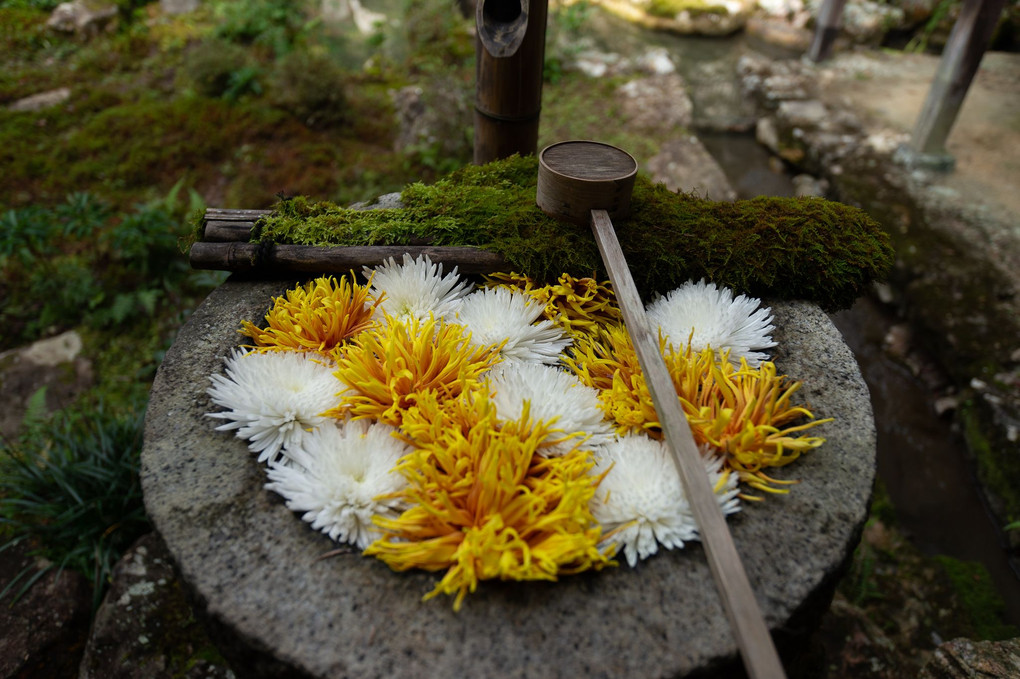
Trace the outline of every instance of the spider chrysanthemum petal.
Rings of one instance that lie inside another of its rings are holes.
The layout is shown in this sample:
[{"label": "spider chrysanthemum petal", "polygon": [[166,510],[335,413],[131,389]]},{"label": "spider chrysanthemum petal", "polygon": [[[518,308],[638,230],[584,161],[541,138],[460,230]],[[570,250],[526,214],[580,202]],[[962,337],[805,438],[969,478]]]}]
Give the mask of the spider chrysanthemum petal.
[{"label": "spider chrysanthemum petal", "polygon": [[471,333],[473,342],[478,345],[501,345],[500,354],[504,360],[529,361],[550,364],[557,363],[560,352],[572,342],[564,331],[550,320],[540,319],[543,309],[541,305],[531,300],[527,294],[504,287],[480,289],[465,297],[456,313],[457,322],[464,325]]},{"label": "spider chrysanthemum petal", "polygon": [[538,452],[543,455],[558,455],[566,453],[580,444],[587,448],[607,443],[614,438],[613,427],[604,417],[598,401],[598,390],[580,383],[576,376],[559,368],[537,363],[511,362],[495,366],[489,373],[489,383],[493,402],[501,419],[518,420],[528,407],[532,421],[542,421],[556,429],[543,441]]},{"label": "spider chrysanthemum petal", "polygon": [[405,253],[401,265],[392,257],[383,264],[374,268],[364,267],[363,274],[372,281],[371,288],[373,295],[378,299],[382,298],[379,308],[389,315],[401,320],[426,321],[430,314],[437,318],[449,318],[459,305],[461,299],[471,291],[471,286],[459,278],[456,267],[444,276],[442,263],[433,263],[426,254],[413,259],[410,254]]},{"label": "spider chrysanthemum petal", "polygon": [[349,281],[342,275],[339,280],[333,277],[320,277],[304,285],[288,290],[285,296],[275,298],[273,306],[265,317],[267,327],[263,329],[248,321],[243,321],[240,333],[251,338],[255,347],[266,349],[286,349],[327,354],[370,325],[378,300],[371,302],[368,296],[368,288]]},{"label": "spider chrysanthemum petal", "polygon": [[753,368],[769,356],[760,350],[776,346],[769,333],[774,329],[770,308],[759,308],[760,300],[742,295],[734,296],[730,289],[719,287],[702,279],[698,283],[688,282],[648,305],[647,311],[649,322],[666,336],[669,343],[678,349],[686,348],[688,340],[694,353],[710,347],[721,353],[728,353],[731,361],[736,365],[742,357]]},{"label": "spider chrysanthemum petal", "polygon": [[331,422],[307,435],[299,447],[290,451],[288,465],[270,465],[266,487],[284,497],[287,508],[301,513],[304,520],[336,541],[353,544],[362,550],[382,535],[373,521],[376,516],[397,517],[402,507],[398,495],[406,485],[404,477],[393,470],[399,459],[410,451],[409,447],[393,436],[394,428],[384,424],[361,421],[351,421],[341,426]]},{"label": "spider chrysanthemum petal", "polygon": [[211,387],[207,390],[214,403],[226,410],[208,413],[209,417],[228,421],[216,428],[223,431],[235,430],[238,437],[249,441],[249,449],[259,454],[259,462],[273,461],[301,443],[309,430],[320,426],[327,420],[321,414],[337,404],[337,393],[343,391],[344,385],[332,374],[332,367],[296,352],[247,353],[236,348],[225,360],[225,375],[216,374],[210,375]]},{"label": "spider chrysanthemum petal", "polygon": [[[660,545],[667,549],[682,548],[685,542],[698,539],[698,530],[678,474],[665,443],[639,434],[630,434],[596,450],[596,472],[607,472],[591,503],[593,514],[607,532],[606,540],[619,544],[630,566],[657,552]],[[738,511],[736,477],[720,470],[721,466],[717,459],[709,457],[705,461],[706,471],[721,508],[726,515]]]}]

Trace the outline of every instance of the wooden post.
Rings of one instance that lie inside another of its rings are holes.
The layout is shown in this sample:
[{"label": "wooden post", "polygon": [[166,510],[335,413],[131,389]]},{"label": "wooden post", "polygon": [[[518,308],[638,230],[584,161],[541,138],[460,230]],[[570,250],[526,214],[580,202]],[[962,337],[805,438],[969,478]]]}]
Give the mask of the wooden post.
[{"label": "wooden post", "polygon": [[536,154],[541,101],[548,0],[478,0],[476,12],[476,108],[474,120],[474,163],[482,164],[517,153],[521,155]]},{"label": "wooden post", "polygon": [[832,47],[840,29],[842,16],[846,0],[824,0],[816,21],[816,27],[812,43],[808,55],[813,62],[825,61],[831,57]]},{"label": "wooden post", "polygon": [[965,0],[959,17],[954,25],[940,61],[939,66],[909,142],[909,148],[920,163],[949,170],[953,167],[953,160],[945,148],[945,144],[971,82],[978,69],[1003,9],[1005,0]]}]

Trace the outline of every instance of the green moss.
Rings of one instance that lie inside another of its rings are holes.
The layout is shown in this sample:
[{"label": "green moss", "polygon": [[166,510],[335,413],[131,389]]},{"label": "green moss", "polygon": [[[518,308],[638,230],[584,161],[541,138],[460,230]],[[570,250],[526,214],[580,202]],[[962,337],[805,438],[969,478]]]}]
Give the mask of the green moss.
[{"label": "green moss", "polygon": [[[883,277],[893,261],[886,234],[862,210],[817,198],[758,198],[730,203],[711,201],[669,190],[639,174],[632,200],[632,217],[614,224],[628,261],[642,263],[633,273],[642,295],[669,290],[690,279],[706,278],[754,296],[807,299],[831,310],[849,307],[871,281]],[[316,245],[375,245],[409,243],[440,245],[473,245],[502,255],[513,269],[544,281],[563,273],[606,276],[590,229],[558,222],[536,207],[537,159],[516,157],[484,166],[468,166],[431,185],[410,184],[401,195],[405,208],[363,212],[297,198],[278,203],[275,215],[262,221],[257,239],[262,242]]]},{"label": "green moss", "polygon": [[993,506],[1002,509],[996,512],[1005,523],[1006,517],[1020,517],[1020,482],[1020,456],[1018,456],[1016,443],[1003,440],[996,441],[992,438],[995,432],[1001,432],[1001,428],[995,425],[994,417],[983,404],[968,400],[961,404],[959,415],[964,427],[964,434],[968,449],[975,459],[978,478],[982,487],[988,490],[993,499]]},{"label": "green moss", "polygon": [[962,561],[946,556],[936,556],[935,560],[942,568],[950,580],[973,629],[975,638],[982,640],[1001,640],[1016,637],[1020,632],[1015,626],[1003,623],[1005,604],[993,585],[987,569],[979,562]]}]

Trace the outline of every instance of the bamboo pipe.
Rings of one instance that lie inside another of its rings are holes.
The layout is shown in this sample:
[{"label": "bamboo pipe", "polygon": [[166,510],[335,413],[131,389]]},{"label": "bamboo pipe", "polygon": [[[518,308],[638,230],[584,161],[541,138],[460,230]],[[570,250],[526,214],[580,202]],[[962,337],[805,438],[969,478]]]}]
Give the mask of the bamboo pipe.
[{"label": "bamboo pipe", "polygon": [[474,162],[479,165],[516,154],[531,155],[536,154],[541,101],[548,0],[478,0],[476,7],[476,96],[474,123]]},{"label": "bamboo pipe", "polygon": [[679,403],[675,389],[659,349],[658,334],[653,332],[617,237],[607,208],[620,218],[627,216],[638,163],[629,154],[614,147],[593,142],[564,142],[545,148],[540,155],[539,178],[536,203],[551,216],[575,223],[586,211],[601,255],[610,277],[627,329],[632,341],[670,452],[699,530],[711,572],[750,679],[781,679],[785,673],[729,531],[706,474],[701,456]]}]

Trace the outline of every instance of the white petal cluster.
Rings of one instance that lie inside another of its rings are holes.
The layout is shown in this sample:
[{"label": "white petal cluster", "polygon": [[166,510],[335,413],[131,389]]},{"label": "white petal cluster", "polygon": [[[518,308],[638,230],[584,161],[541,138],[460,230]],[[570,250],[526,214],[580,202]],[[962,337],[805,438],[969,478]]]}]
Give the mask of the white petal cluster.
[{"label": "white petal cluster", "polygon": [[706,283],[703,279],[697,283],[688,282],[648,305],[646,310],[650,324],[658,327],[675,348],[684,349],[690,337],[692,349],[697,352],[710,347],[721,353],[729,350],[729,360],[737,366],[743,357],[751,367],[756,367],[769,356],[760,350],[777,346],[769,334],[774,328],[770,308],[759,308],[760,300],[740,295],[735,298],[729,288],[719,288],[713,283]]},{"label": "white petal cluster", "polygon": [[[604,532],[616,530],[608,539],[618,544],[631,566],[657,552],[660,545],[667,549],[682,548],[684,543],[698,538],[698,530],[678,474],[665,444],[641,434],[629,434],[598,450],[595,474],[609,470],[590,504],[594,516],[603,527]],[[729,514],[739,510],[735,475],[730,475],[720,488],[720,461],[710,456],[706,461],[706,470],[723,512]]]},{"label": "white petal cluster", "polygon": [[544,306],[535,302],[525,293],[504,287],[478,289],[464,298],[456,314],[456,322],[465,326],[471,334],[473,345],[484,346],[505,343],[500,353],[504,361],[528,361],[549,364],[558,363],[560,353],[571,343],[569,336],[558,326],[548,319],[539,320]]},{"label": "white petal cluster", "polygon": [[400,458],[412,449],[392,435],[395,429],[386,424],[352,420],[342,425],[330,424],[317,429],[305,438],[300,448],[291,451],[287,463],[271,465],[268,471],[269,482],[265,486],[283,496],[288,508],[296,512],[303,512],[302,519],[335,540],[365,548],[381,535],[373,522],[373,515],[396,517],[401,509],[398,500],[379,496],[398,492],[406,486],[406,481],[394,468]]},{"label": "white petal cluster", "polygon": [[[581,383],[576,376],[556,367],[538,363],[510,362],[497,365],[489,374],[491,399],[500,418],[506,420],[516,420],[521,417],[526,403],[529,404],[529,417],[534,421],[555,421],[554,426],[559,432],[550,434],[546,439],[546,444],[538,449],[539,454],[550,456],[563,455],[582,443],[584,448],[608,444],[614,437],[612,425],[606,421],[598,404],[598,391]],[[579,431],[584,437],[563,438]]]},{"label": "white petal cluster", "polygon": [[431,314],[438,318],[448,317],[454,313],[462,298],[470,292],[471,288],[467,282],[461,281],[457,273],[457,266],[444,277],[442,264],[433,263],[426,254],[414,259],[406,252],[400,265],[392,257],[383,264],[374,268],[364,267],[363,274],[366,278],[371,277],[371,294],[375,299],[385,292],[385,298],[378,308],[387,314],[403,321],[414,319],[421,321],[427,320]]},{"label": "white petal cluster", "polygon": [[211,387],[207,390],[214,403],[226,410],[206,414],[210,417],[227,421],[216,430],[236,430],[236,436],[248,440],[250,450],[259,453],[259,462],[274,461],[290,449],[300,446],[308,431],[320,426],[327,420],[321,414],[338,404],[338,394],[347,387],[333,375],[332,368],[299,352],[245,352],[235,348],[225,360],[225,375],[216,374],[210,375]]}]

